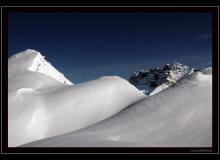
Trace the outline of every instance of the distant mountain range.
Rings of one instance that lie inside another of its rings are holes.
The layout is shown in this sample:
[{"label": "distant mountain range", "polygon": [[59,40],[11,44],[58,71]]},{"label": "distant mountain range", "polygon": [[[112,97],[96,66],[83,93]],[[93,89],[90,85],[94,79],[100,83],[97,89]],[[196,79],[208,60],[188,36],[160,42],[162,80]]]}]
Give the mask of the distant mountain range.
[{"label": "distant mountain range", "polygon": [[165,89],[171,86],[183,78],[193,73],[193,72],[203,70],[201,69],[189,68],[188,66],[181,64],[177,62],[172,63],[174,64],[167,64],[162,68],[156,67],[152,69],[142,69],[138,71],[137,71],[129,77],[129,82],[139,89],[147,95],[153,95],[160,92]]}]

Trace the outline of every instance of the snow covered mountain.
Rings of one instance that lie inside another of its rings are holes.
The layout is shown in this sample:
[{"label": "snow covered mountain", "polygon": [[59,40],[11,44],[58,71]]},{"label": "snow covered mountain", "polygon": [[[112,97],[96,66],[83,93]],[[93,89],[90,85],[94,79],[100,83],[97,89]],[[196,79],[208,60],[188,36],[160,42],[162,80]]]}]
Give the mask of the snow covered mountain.
[{"label": "snow covered mountain", "polygon": [[144,98],[145,95],[124,79],[116,76],[110,76],[102,77],[98,79],[79,84],[74,85],[69,81],[51,65],[47,62],[39,52],[32,50],[28,50],[12,56],[9,60],[8,81],[8,143],[9,147],[15,147],[30,142],[46,138],[63,134],[83,128],[96,123],[109,117],[119,112],[130,105]]},{"label": "snow covered mountain", "polygon": [[29,71],[41,73],[50,77],[56,80],[65,84],[72,85],[73,83],[68,80],[65,76],[56,69],[48,62],[46,61],[44,56],[41,55],[41,53],[35,50],[29,49],[28,49],[24,51],[16,54],[9,58],[8,65],[9,79],[13,78],[10,76],[13,76],[24,73],[25,71]]},{"label": "snow covered mountain", "polygon": [[190,73],[191,73],[189,67],[186,66],[182,64],[176,62],[172,64],[166,64],[161,70],[158,66],[154,69],[146,70],[148,69],[143,70],[143,69],[136,72],[129,78],[129,82],[134,85],[139,89],[143,91],[146,95],[153,95],[160,92],[165,89],[176,83],[179,80]]},{"label": "snow covered mountain", "polygon": [[[89,127],[73,132],[54,137],[49,138],[24,145],[21,147],[211,147],[212,145],[212,73],[204,73],[197,71],[179,81],[174,85],[156,95],[147,97],[132,105],[110,118]],[[212,68],[204,69],[205,70],[209,70]]]},{"label": "snow covered mountain", "polygon": [[[157,68],[153,70],[137,72],[130,79],[131,84],[125,79],[115,76],[107,76],[86,82],[74,85],[69,81],[49,63],[44,58],[40,53],[34,50],[26,50],[11,57],[8,61],[8,141],[9,147],[75,147],[139,147],[208,147],[212,145],[212,68],[189,69],[188,67],[177,63],[172,65],[167,65],[162,69]],[[145,86],[146,94],[153,96],[147,96],[141,91],[134,86]]]}]

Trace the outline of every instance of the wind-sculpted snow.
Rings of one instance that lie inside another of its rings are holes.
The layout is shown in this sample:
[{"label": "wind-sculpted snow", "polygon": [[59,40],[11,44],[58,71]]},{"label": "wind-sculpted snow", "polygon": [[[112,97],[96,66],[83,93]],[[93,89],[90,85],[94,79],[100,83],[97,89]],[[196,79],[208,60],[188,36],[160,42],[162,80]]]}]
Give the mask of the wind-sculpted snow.
[{"label": "wind-sculpted snow", "polygon": [[145,97],[143,93],[139,91],[127,81],[118,77],[105,77],[77,85],[54,86],[49,88],[48,87],[36,89],[34,88],[22,88],[9,92],[8,109],[8,142],[10,147],[24,144],[33,141],[49,137],[58,135],[79,129],[88,126],[111,116],[137,101]]},{"label": "wind-sculpted snow", "polygon": [[77,131],[31,143],[25,145],[22,147],[211,147],[212,145],[212,74],[203,74],[200,72],[195,72],[186,78],[178,82],[174,85],[156,95],[148,97],[132,105],[114,116],[107,119],[94,125]]},{"label": "wind-sculpted snow", "polygon": [[116,76],[102,77],[98,79],[75,85],[70,85],[73,84],[69,81],[51,65],[48,63],[40,53],[34,50],[27,50],[14,55],[9,59],[8,82],[8,143],[9,147],[18,146],[30,142],[49,137],[54,136],[73,131],[83,128],[109,117],[115,114],[128,106],[145,97],[145,95],[125,80]]},{"label": "wind-sculpted snow", "polygon": [[[14,78],[18,78],[25,77],[22,75],[30,72],[28,71],[40,73],[44,75],[47,75],[47,77],[57,80],[57,81],[65,84],[72,85],[73,83],[68,80],[65,76],[56,69],[48,62],[46,61],[44,56],[41,55],[41,53],[35,50],[29,49],[25,50],[16,54],[11,57],[10,58],[8,62],[8,74],[9,80],[13,80],[18,81]],[[30,78],[33,76],[29,76]],[[32,77],[31,81],[33,79]]]}]

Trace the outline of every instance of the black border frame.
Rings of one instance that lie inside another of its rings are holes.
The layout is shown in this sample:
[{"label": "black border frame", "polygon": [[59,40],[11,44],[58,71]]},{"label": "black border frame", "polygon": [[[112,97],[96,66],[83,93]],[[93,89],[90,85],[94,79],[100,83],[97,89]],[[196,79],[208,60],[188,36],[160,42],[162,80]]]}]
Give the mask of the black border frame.
[{"label": "black border frame", "polygon": [[[65,6],[67,7],[61,6],[18,6],[17,7],[7,6],[1,7],[2,17],[2,26],[1,30],[2,34],[2,59],[1,57],[2,63],[1,93],[2,97],[1,101],[2,125],[1,142],[2,153],[51,153],[55,154],[60,153],[125,153],[129,154],[134,153],[188,153],[207,153],[219,153],[219,122],[218,96],[219,80],[219,67],[218,62],[219,56],[219,6],[184,6],[133,6],[135,7],[127,6],[117,6],[113,7],[107,6],[98,6],[94,7],[90,6]],[[32,12],[45,12],[49,13],[58,12],[66,12],[64,13],[73,12],[96,12],[100,13],[107,12],[127,13],[131,12],[135,13],[140,12],[162,12],[160,13],[167,12],[171,13],[180,12],[188,13],[191,12],[196,13],[203,12],[212,13],[212,52],[213,74],[213,110],[212,114],[213,120],[212,134],[213,140],[212,139],[213,147],[192,147],[194,148],[186,147],[165,147],[167,148],[157,147],[153,148],[147,147],[123,147],[118,148],[102,147],[98,147],[89,148],[85,147],[81,148],[63,147],[62,148],[56,147],[45,147],[47,148],[35,147],[28,148],[22,147],[8,147],[8,134],[7,130],[8,126],[8,108],[7,110],[8,102],[8,91],[8,74],[7,69],[8,63],[7,59],[8,49],[8,30],[7,26],[8,22],[8,14],[14,12],[18,13],[21,12],[29,13]]]}]

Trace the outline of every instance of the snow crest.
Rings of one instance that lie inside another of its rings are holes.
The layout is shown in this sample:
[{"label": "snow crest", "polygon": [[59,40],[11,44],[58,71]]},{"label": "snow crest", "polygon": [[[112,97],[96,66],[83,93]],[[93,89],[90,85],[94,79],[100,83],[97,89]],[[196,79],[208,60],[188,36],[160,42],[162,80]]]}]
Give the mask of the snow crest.
[{"label": "snow crest", "polygon": [[70,85],[73,85],[73,83],[71,82],[61,73],[48,62],[46,61],[44,56],[41,55],[41,53],[35,50],[29,49],[28,49],[24,51],[16,54],[12,56],[9,60],[9,73],[10,71],[19,72],[23,72],[27,70],[34,72],[36,72],[41,73],[50,77],[62,83]]},{"label": "snow crest", "polygon": [[31,89],[21,89],[16,93],[9,93],[9,121],[8,128],[9,146],[16,146],[33,141],[66,133],[86,127],[105,119],[119,112],[125,108],[142,99],[146,96],[143,93],[139,91],[127,81],[118,77],[111,76],[109,77],[103,77],[98,79],[75,85],[62,87],[55,89],[50,89],[34,91]]}]

